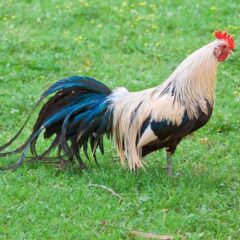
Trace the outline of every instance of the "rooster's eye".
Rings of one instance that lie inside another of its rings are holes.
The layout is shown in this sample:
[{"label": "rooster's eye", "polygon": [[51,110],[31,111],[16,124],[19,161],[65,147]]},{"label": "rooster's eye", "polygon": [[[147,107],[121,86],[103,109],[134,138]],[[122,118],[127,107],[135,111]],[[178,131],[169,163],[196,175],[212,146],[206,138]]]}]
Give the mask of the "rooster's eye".
[{"label": "rooster's eye", "polygon": [[222,48],[222,50],[227,50],[228,47],[225,45],[223,45]]}]

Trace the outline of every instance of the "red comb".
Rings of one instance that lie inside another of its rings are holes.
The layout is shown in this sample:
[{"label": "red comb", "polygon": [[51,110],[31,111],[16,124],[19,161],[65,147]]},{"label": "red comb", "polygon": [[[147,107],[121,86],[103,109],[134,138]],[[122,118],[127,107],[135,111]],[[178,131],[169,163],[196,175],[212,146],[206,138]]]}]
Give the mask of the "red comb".
[{"label": "red comb", "polygon": [[227,43],[230,49],[234,49],[235,44],[234,43],[234,37],[230,35],[229,36],[226,32],[216,31],[215,32],[215,37],[220,40],[225,40]]}]

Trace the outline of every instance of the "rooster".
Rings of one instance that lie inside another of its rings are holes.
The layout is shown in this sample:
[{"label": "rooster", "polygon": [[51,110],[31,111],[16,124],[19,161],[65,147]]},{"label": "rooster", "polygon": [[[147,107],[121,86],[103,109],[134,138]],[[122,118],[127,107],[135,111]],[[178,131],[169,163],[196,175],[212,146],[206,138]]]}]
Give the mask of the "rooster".
[{"label": "rooster", "polygon": [[[218,30],[215,34],[216,40],[206,45],[189,55],[161,85],[153,88],[138,92],[130,92],[124,87],[111,90],[102,83],[92,78],[75,76],[58,81],[43,93],[35,108],[48,96],[53,95],[43,106],[33,129],[32,133],[23,145],[13,151],[4,152],[17,138],[23,130],[31,114],[16,135],[7,143],[0,147],[0,157],[15,153],[22,153],[21,157],[16,163],[1,169],[18,168],[24,161],[29,148],[34,159],[46,160],[51,152],[56,148],[57,158],[63,163],[78,162],[81,168],[86,168],[83,159],[83,153],[88,158],[88,148],[91,147],[92,155],[96,161],[96,152],[98,148],[103,155],[103,138],[105,134],[115,141],[120,161],[123,166],[127,162],[130,169],[134,170],[144,167],[142,158],[154,151],[165,148],[167,158],[167,173],[172,176],[172,156],[178,145],[184,137],[202,127],[207,123],[211,116],[214,104],[215,83],[218,63],[224,61],[234,49],[234,37]],[[51,145],[42,153],[38,153],[36,149],[37,140],[43,131],[45,139],[51,138]]]}]

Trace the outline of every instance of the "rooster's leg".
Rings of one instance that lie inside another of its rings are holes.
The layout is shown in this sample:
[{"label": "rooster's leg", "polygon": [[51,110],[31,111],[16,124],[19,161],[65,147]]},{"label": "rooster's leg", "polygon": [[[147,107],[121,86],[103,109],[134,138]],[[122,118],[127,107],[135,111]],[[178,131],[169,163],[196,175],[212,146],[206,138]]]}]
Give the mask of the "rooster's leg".
[{"label": "rooster's leg", "polygon": [[166,153],[167,157],[167,168],[166,166],[167,173],[170,177],[171,176],[173,175],[172,166],[172,162],[171,153],[167,151]]}]

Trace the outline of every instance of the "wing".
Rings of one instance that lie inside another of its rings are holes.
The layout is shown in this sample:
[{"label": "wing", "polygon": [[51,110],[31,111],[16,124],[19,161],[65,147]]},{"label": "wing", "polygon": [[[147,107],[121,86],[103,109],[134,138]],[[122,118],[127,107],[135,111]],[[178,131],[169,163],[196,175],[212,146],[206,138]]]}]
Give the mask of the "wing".
[{"label": "wing", "polygon": [[186,112],[183,117],[180,125],[178,125],[169,121],[165,119],[161,121],[152,120],[148,120],[148,122],[143,127],[141,136],[138,143],[137,148],[139,148],[150,144],[157,141],[160,142],[165,142],[170,141],[168,140],[174,141],[174,139],[178,139],[183,137],[189,133],[193,128],[196,124],[196,119],[189,119],[189,118]]}]

